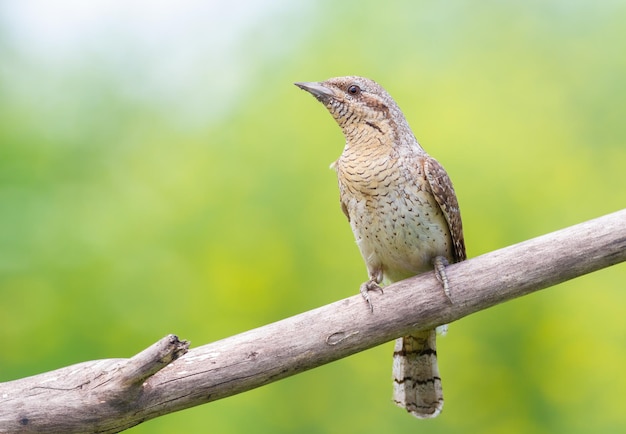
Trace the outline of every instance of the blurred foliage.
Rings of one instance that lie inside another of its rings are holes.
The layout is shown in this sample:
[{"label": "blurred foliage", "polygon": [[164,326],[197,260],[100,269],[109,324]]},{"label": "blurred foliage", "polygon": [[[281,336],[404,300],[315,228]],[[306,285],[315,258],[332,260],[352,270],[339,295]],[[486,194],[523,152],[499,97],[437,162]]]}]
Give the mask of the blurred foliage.
[{"label": "blurred foliage", "polygon": [[[228,50],[205,54],[222,43],[208,25],[186,29],[185,8],[200,21],[219,21],[230,8],[209,3],[199,14],[190,9],[195,2],[182,2],[169,24],[196,43],[144,51],[131,32],[108,33],[79,43],[72,57],[49,46],[44,53],[27,49],[28,38],[16,36],[11,8],[5,2],[0,10],[0,317],[4,349],[0,354],[0,382],[88,360],[130,356],[170,332],[200,345],[354,294],[367,275],[345,219],[339,209],[335,176],[327,165],[342,152],[342,135],[324,108],[290,83],[351,74],[369,76],[384,85],[402,107],[422,145],[447,167],[459,195],[470,257],[624,208],[626,201],[626,56],[626,3],[617,1],[489,1],[413,2],[406,0],[383,3],[337,2],[254,4],[233,4],[237,14],[254,6],[265,13],[234,29]],[[621,264],[458,321],[438,343],[446,403],[443,414],[434,421],[416,421],[391,404],[391,343],[242,395],[146,422],[128,432],[269,432],[273,433],[398,432],[623,432],[626,349],[624,314],[626,269]],[[153,29],[147,36],[176,36],[166,27]]]}]

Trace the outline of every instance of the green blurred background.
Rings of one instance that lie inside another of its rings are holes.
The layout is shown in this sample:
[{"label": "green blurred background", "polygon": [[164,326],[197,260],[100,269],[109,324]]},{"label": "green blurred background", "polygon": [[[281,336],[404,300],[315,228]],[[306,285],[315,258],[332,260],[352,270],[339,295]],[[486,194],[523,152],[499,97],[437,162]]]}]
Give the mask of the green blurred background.
[{"label": "green blurred background", "polygon": [[[0,355],[0,382],[88,360],[131,356],[168,333],[174,333],[198,346],[355,294],[367,274],[339,205],[335,174],[327,168],[344,147],[340,130],[322,106],[291,83],[354,74],[376,79],[397,99],[424,148],[444,164],[453,179],[462,209],[469,257],[622,209],[626,203],[626,3],[622,1],[487,1],[291,2],[280,0],[260,2],[42,1],[0,2],[0,326],[4,345]],[[624,285],[626,267],[619,265],[451,323],[449,335],[438,342],[446,403],[443,414],[433,421],[417,421],[391,403],[391,343],[251,392],[149,421],[128,431],[134,433],[207,432],[231,433],[462,432],[552,433],[617,432],[626,430],[625,395],[626,338]]]}]

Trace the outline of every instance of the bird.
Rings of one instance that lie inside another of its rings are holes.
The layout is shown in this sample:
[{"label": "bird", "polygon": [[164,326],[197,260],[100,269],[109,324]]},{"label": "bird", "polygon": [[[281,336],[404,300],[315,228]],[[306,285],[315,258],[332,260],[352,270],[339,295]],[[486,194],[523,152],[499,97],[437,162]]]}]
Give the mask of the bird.
[{"label": "bird", "polygon": [[[433,270],[450,301],[450,289],[445,270],[447,264],[466,260],[466,253],[459,205],[451,180],[442,165],[424,150],[413,133],[401,109],[385,89],[373,80],[357,76],[334,77],[322,82],[298,82],[294,84],[312,95],[326,107],[341,129],[345,138],[345,146],[340,156],[331,166],[337,173],[341,208],[348,220],[367,269],[369,279],[360,286],[360,291],[373,314],[374,310],[369,291],[382,291],[381,283],[390,283]],[[437,363],[436,342],[436,329],[413,332],[396,340],[394,349],[393,370],[393,401],[418,419],[438,417],[443,407],[443,392]]]}]

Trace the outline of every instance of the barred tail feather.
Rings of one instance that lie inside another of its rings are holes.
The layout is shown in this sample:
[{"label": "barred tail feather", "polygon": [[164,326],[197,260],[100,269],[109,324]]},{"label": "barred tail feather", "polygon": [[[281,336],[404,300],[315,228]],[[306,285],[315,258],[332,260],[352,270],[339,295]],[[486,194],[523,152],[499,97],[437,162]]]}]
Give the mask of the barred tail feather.
[{"label": "barred tail feather", "polygon": [[441,382],[437,365],[436,342],[436,331],[434,330],[420,332],[397,339],[394,352],[393,371],[394,388],[393,399],[397,405],[404,408],[416,418],[434,418],[441,412],[443,405],[443,396]]}]

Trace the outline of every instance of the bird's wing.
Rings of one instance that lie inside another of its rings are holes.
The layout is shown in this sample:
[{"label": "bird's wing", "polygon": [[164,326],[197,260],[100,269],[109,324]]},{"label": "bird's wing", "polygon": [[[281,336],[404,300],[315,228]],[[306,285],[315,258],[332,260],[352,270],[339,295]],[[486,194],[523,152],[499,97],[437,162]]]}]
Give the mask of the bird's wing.
[{"label": "bird's wing", "polygon": [[348,210],[347,206],[344,201],[340,201],[341,205],[341,209],[343,213],[344,213],[348,220],[349,223],[351,220]]},{"label": "bird's wing", "polygon": [[455,258],[456,262],[466,260],[466,253],[460,211],[457,199],[451,181],[442,165],[432,157],[428,156],[424,161],[424,172],[430,186],[433,196],[440,207],[448,224],[449,229],[454,247]]}]

